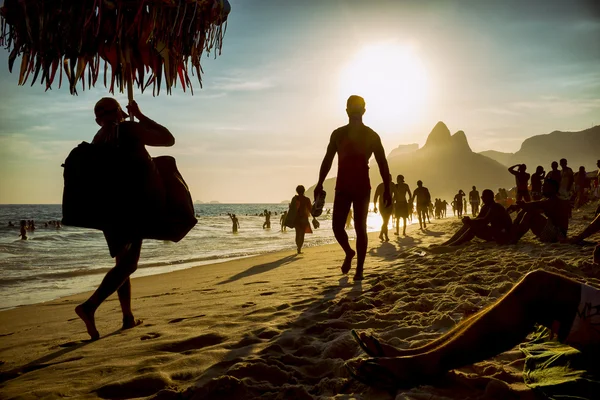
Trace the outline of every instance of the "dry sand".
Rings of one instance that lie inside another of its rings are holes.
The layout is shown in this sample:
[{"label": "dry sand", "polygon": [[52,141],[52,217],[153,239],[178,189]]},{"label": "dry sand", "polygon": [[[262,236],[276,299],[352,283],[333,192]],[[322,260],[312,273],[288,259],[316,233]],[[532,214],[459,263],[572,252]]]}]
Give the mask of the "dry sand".
[{"label": "dry sand", "polygon": [[[73,308],[90,294],[81,294],[41,304],[0,311],[0,398],[134,398],[139,397],[162,398],[231,399],[394,398],[390,394],[372,389],[349,378],[343,362],[363,354],[349,333],[351,328],[369,329],[403,349],[419,345],[442,334],[464,318],[496,300],[527,272],[539,268],[554,271],[600,286],[600,275],[590,262],[593,248],[539,243],[529,233],[518,245],[501,247],[476,241],[446,253],[436,254],[427,245],[441,242],[461,225],[455,218],[434,222],[426,233],[411,227],[408,237],[382,244],[371,234],[366,265],[366,280],[356,284],[338,272],[344,255],[337,245],[306,248],[303,255],[281,252],[164,274],[133,279],[133,304],[136,317],[144,319],[143,326],[120,332],[121,316],[116,296],[111,296],[95,314],[102,339],[88,343],[83,323],[76,317]],[[535,398],[535,394],[522,383],[523,354],[516,348],[486,361],[450,373],[441,385],[419,387],[397,393],[395,399]],[[575,213],[570,233],[577,233],[589,219],[591,208]]]}]

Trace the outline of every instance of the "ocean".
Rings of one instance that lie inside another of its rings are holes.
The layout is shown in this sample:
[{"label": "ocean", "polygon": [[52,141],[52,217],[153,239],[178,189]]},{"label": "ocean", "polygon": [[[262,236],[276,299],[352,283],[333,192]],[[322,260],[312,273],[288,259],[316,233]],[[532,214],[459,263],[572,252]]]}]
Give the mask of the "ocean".
[{"label": "ocean", "polygon": [[[107,271],[114,266],[101,231],[67,226],[58,229],[51,225],[44,227],[44,223],[62,219],[61,204],[51,205],[0,205],[0,309],[43,302],[70,295],[95,289]],[[283,250],[295,251],[294,230],[280,231],[280,214],[287,209],[287,204],[195,204],[198,223],[179,243],[144,239],[139,266],[133,277],[151,275],[239,258]],[[331,227],[331,216],[324,213],[318,219],[321,224],[312,235],[306,235],[305,247],[336,243]],[[28,240],[21,240],[19,236],[19,220],[34,220],[36,228],[34,232],[27,232]],[[381,224],[380,214],[368,213],[368,231],[379,231]],[[237,214],[240,225],[239,232],[233,235],[231,221],[227,213]],[[258,215],[266,209],[272,212],[270,229],[262,229],[265,218]],[[350,238],[354,238],[354,232],[351,228],[348,232]],[[15,227],[8,227],[10,220]],[[331,208],[331,203],[324,208]]]}]

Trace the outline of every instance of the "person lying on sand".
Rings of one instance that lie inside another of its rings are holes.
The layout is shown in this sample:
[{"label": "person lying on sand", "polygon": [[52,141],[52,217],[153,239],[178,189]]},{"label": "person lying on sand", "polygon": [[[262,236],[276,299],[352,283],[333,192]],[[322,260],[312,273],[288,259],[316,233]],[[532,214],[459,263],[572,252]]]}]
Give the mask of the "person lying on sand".
[{"label": "person lying on sand", "polygon": [[510,236],[512,221],[506,209],[500,204],[495,202],[493,190],[485,189],[482,194],[483,206],[480,211],[479,216],[475,218],[471,218],[467,215],[462,219],[463,225],[450,239],[440,245],[443,246],[457,246],[470,241],[475,237],[488,241],[495,241],[499,244],[507,244]]},{"label": "person lying on sand", "polygon": [[[568,242],[574,244],[583,244],[584,240],[588,237],[600,231],[600,214],[597,214],[595,218],[590,223],[582,232],[575,236],[569,239]],[[596,246],[593,255],[593,262],[596,264],[600,264],[600,241]]]},{"label": "person lying on sand", "polygon": [[537,236],[540,241],[547,243],[561,242],[566,240],[568,228],[568,222],[570,210],[570,205],[568,201],[563,199],[558,196],[559,182],[549,179],[545,179],[542,189],[545,199],[537,201],[527,202],[519,202],[508,207],[507,212],[520,211],[513,223],[511,235],[511,243],[516,243],[524,234],[530,230]]},{"label": "person lying on sand", "polygon": [[512,348],[521,342],[534,330],[535,324],[540,324],[550,329],[560,342],[567,344],[583,352],[594,352],[600,350],[600,289],[580,283],[561,275],[541,270],[537,270],[527,274],[505,295],[489,307],[467,318],[444,335],[419,348],[399,349],[384,343],[369,333],[352,331],[353,336],[360,346],[371,358],[349,360],[345,365],[351,375],[356,379],[366,384],[387,390],[395,390],[433,382],[447,371],[485,360]]}]

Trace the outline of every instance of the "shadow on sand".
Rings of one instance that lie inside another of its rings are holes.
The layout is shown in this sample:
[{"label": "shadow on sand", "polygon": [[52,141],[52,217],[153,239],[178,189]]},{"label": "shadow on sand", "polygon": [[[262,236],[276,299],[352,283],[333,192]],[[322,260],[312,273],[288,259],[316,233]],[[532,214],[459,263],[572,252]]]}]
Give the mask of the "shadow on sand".
[{"label": "shadow on sand", "polygon": [[216,284],[221,285],[233,282],[246,277],[263,273],[282,266],[288,264],[297,260],[297,255],[296,254],[287,256],[279,260],[268,263],[256,265],[225,280]]}]

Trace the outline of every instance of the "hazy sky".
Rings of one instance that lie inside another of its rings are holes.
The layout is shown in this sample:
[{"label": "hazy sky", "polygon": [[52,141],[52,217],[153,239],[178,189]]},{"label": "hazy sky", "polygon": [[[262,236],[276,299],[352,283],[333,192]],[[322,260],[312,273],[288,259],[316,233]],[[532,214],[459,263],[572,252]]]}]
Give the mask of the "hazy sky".
[{"label": "hazy sky", "polygon": [[[582,130],[600,122],[600,9],[598,0],[484,1],[460,1],[230,0],[232,7],[221,56],[204,58],[203,90],[196,85],[194,97],[175,87],[172,95],[135,94],[142,111],[171,130],[177,140],[173,148],[149,148],[152,155],[169,154],[175,156],[195,200],[229,202],[278,202],[291,198],[298,183],[308,187],[317,181],[319,167],[332,130],[346,123],[345,100],[352,93],[364,95],[368,106],[364,121],[381,135],[387,153],[400,144],[423,143],[437,121],[444,121],[452,132],[464,130],[474,151],[493,150],[516,152],[524,138],[557,130]],[[67,86],[44,93],[42,85],[18,87],[19,59],[11,75],[7,65],[8,52],[0,49],[0,203],[61,203],[63,183],[61,163],[78,143],[91,140],[97,130],[92,111],[94,103],[109,92],[101,85],[71,97]],[[124,105],[126,98],[120,94],[116,96]]]}]

